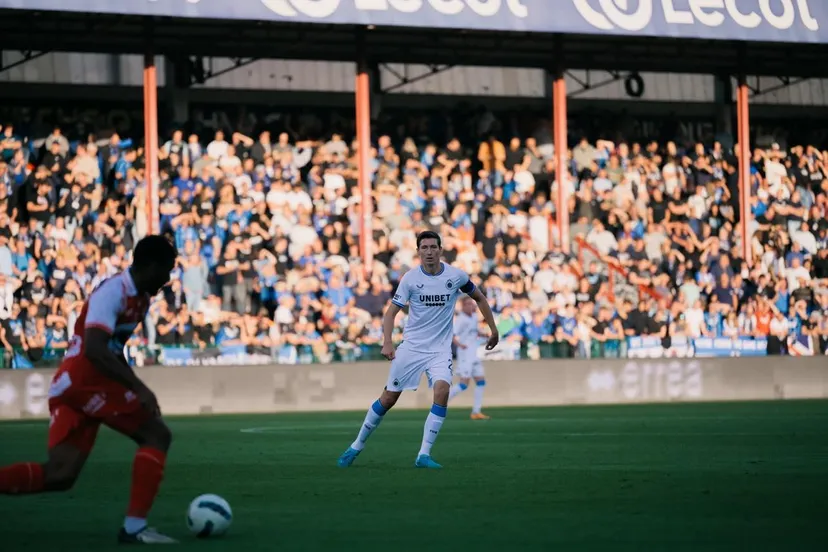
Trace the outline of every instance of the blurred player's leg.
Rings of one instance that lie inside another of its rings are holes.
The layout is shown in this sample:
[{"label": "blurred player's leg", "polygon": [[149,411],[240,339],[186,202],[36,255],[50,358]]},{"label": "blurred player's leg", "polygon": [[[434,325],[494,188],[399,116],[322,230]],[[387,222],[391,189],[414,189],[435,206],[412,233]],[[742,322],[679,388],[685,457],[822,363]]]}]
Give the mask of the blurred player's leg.
[{"label": "blurred player's leg", "polygon": [[130,426],[136,423],[127,419],[107,420],[107,425],[131,437],[139,446],[134,459],[129,504],[125,520],[118,540],[123,543],[137,543],[150,544],[171,543],[176,541],[147,528],[147,518],[160,488],[163,478],[167,455],[172,439],[171,431],[160,418],[147,416],[139,412],[133,420],[144,418],[143,423],[134,431]]},{"label": "blurred player's leg", "polygon": [[472,419],[488,419],[490,418],[482,413],[482,404],[486,383],[485,379],[481,378],[479,379],[475,379],[474,399],[472,413]]},{"label": "blurred player's leg", "polygon": [[82,470],[88,456],[88,451],[79,449],[74,443],[61,443],[49,450],[49,459],[45,464],[35,463],[20,463],[0,469],[0,494],[33,494],[45,492],[58,492],[68,490],[72,488]]},{"label": "blurred player's leg", "polygon": [[468,389],[468,379],[461,379],[456,385],[452,385],[451,390],[449,396],[449,401],[450,401],[459,394],[464,391]]},{"label": "blurred player's leg", "polygon": [[45,492],[59,492],[71,489],[83,468],[97,436],[99,423],[64,405],[50,403],[51,417],[49,431],[49,451],[48,460],[45,464],[35,463],[22,463],[0,468],[0,494],[31,494]]},{"label": "blurred player's leg", "polygon": [[44,492],[44,466],[38,463],[20,463],[0,468],[0,494],[29,494]]},{"label": "blurred player's leg", "polygon": [[338,460],[339,467],[347,467],[351,465],[355,459],[364,448],[367,440],[381,422],[388,410],[393,407],[400,395],[400,392],[393,392],[385,390],[380,398],[374,402],[368,410],[356,439],[346,451],[342,454]]},{"label": "blurred player's leg", "polygon": [[484,371],[482,363],[479,359],[477,359],[471,369],[473,377],[475,381],[474,401],[471,416],[472,420],[488,420],[490,417],[482,413],[482,404],[486,383]]},{"label": "blurred player's leg", "polygon": [[442,466],[431,459],[431,450],[436,440],[447,415],[447,406],[450,384],[446,381],[436,381],[434,384],[434,402],[425,422],[422,444],[416,461],[415,466],[419,468],[441,468]]},{"label": "blurred player's leg", "polygon": [[468,355],[458,355],[457,362],[457,375],[459,379],[458,383],[456,385],[452,385],[449,396],[449,401],[450,401],[459,394],[468,389],[472,373]]}]

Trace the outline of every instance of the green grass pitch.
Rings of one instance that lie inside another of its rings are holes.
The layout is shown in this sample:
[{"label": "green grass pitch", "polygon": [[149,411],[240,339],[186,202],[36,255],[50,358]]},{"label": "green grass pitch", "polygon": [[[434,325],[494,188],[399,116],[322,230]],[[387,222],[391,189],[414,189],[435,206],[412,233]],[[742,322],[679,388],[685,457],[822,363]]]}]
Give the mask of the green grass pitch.
[{"label": "green grass pitch", "polygon": [[[434,457],[446,467],[440,472],[413,469],[426,411],[391,411],[352,469],[336,468],[336,459],[354,437],[364,413],[304,414],[171,419],[175,438],[164,485],[151,520],[153,526],[184,541],[176,550],[251,552],[357,550],[501,552],[505,551],[730,550],[828,550],[828,401],[513,409],[492,409],[490,422],[470,422],[467,409],[452,408],[434,450]],[[69,494],[0,498],[0,550],[6,552],[111,550],[127,499],[133,445],[106,429],[79,483]],[[184,510],[193,497],[209,492],[223,495],[234,508],[235,524],[225,539],[200,542],[187,535]],[[44,458],[46,424],[40,422],[0,423],[0,464]]]}]

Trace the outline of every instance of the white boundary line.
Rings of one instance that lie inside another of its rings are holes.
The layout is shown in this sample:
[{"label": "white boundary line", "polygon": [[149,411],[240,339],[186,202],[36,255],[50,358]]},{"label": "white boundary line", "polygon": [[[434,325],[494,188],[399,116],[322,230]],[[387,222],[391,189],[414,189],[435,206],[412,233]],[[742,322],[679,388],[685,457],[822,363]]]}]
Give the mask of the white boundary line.
[{"label": "white boundary line", "polygon": [[[299,431],[317,431],[329,429],[353,429],[359,427],[358,422],[338,422],[311,421],[303,423],[289,422],[241,429],[240,433],[273,433]],[[655,418],[648,415],[638,417],[614,417],[608,421],[614,423],[625,422],[629,423],[642,422],[652,429],[664,424],[671,424],[677,421],[706,421],[712,424],[725,421],[732,421],[779,420],[773,416],[748,418],[744,417],[699,416],[685,417]],[[580,423],[588,423],[593,426],[599,426],[605,422],[595,418],[579,418],[563,417],[561,418],[499,418],[478,422],[479,425],[499,425],[503,423],[534,424],[543,424],[557,427]],[[561,435],[648,435],[694,435],[694,432],[655,432],[642,428],[641,432],[581,432],[559,433]],[[726,432],[698,432],[698,435],[784,435],[788,433]],[[422,426],[423,421],[417,420],[406,419],[389,422],[398,427],[413,426]],[[481,434],[493,434],[488,431]],[[515,432],[506,432],[511,435]],[[815,417],[809,416],[810,420]]]},{"label": "white boundary line", "polygon": [[[705,432],[700,431],[692,432],[654,432],[643,429],[640,431],[596,432],[535,432],[507,431],[458,431],[460,435],[479,436],[503,436],[566,437],[712,437],[794,437],[792,433],[780,432],[723,432],[719,431]],[[282,426],[276,425],[245,428],[238,431],[245,434],[271,434],[290,433],[298,431],[307,431],[313,434],[336,435],[353,433],[358,426],[351,424],[332,423],[328,424],[308,424],[304,426],[290,425]],[[807,434],[797,433],[795,437],[818,436],[823,434]],[[409,426],[414,425],[410,422],[403,425]],[[422,424],[417,422],[417,427]],[[452,432],[456,437],[457,433]]]}]

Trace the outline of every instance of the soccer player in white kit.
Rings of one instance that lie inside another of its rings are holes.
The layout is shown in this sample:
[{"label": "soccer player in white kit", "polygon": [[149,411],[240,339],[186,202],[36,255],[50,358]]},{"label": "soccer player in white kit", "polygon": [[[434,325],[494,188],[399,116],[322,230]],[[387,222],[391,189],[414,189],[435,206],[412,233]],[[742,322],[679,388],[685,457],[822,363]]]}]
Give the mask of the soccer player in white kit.
[{"label": "soccer player in white kit", "polygon": [[490,417],[482,413],[482,402],[486,382],[483,367],[478,354],[478,346],[481,335],[479,331],[479,320],[475,303],[471,298],[465,298],[462,303],[461,313],[457,317],[454,328],[455,332],[454,342],[457,347],[457,374],[459,378],[458,384],[452,386],[449,398],[450,402],[456,395],[468,389],[472,377],[475,382],[474,401],[471,416],[472,420],[486,420]]},{"label": "soccer player in white kit", "polygon": [[[394,406],[404,390],[416,390],[424,372],[433,391],[433,405],[425,423],[423,439],[415,464],[416,468],[442,468],[431,457],[431,450],[445,419],[452,377],[452,362],[451,345],[454,334],[453,324],[456,301],[460,293],[468,294],[476,303],[491,331],[486,347],[489,351],[497,345],[499,337],[493,314],[486,298],[463,271],[441,262],[442,248],[440,235],[426,230],[417,236],[417,246],[421,267],[409,271],[403,276],[383,320],[383,356],[392,361],[386,386],[380,397],[369,409],[355,441],[337,460],[340,467],[349,467],[363,449],[368,438],[378,426],[387,412]],[[404,329],[403,343],[395,350],[392,339],[396,315],[408,303],[408,321]]]}]

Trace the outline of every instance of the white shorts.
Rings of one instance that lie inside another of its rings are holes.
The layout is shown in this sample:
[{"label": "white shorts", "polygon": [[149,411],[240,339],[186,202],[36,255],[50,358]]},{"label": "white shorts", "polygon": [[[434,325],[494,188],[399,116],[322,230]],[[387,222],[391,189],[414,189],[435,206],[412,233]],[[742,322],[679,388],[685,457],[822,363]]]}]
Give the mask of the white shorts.
[{"label": "white shorts", "polygon": [[404,342],[397,348],[395,357],[391,364],[386,389],[395,392],[407,390],[417,390],[423,373],[425,373],[427,378],[429,387],[433,386],[434,381],[444,381],[450,385],[452,381],[452,356],[450,351],[438,352],[432,352],[412,351],[407,349]]},{"label": "white shorts", "polygon": [[456,373],[461,379],[470,378],[480,378],[484,377],[484,370],[481,360],[476,356],[458,356]]}]

